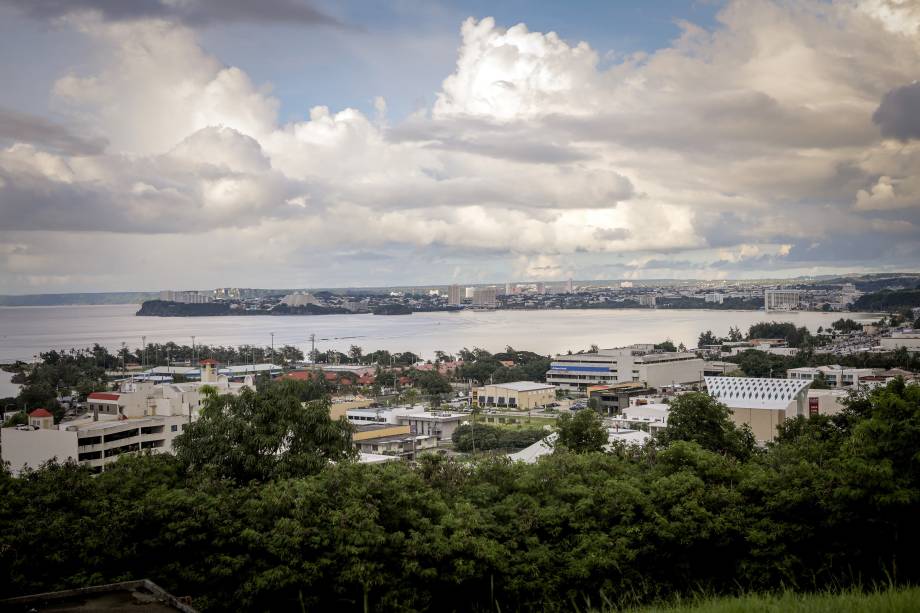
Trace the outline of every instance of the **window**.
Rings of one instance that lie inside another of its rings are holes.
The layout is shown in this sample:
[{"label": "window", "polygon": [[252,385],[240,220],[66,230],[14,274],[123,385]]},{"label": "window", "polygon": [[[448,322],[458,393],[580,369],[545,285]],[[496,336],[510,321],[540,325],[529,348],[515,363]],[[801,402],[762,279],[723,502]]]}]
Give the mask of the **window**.
[{"label": "window", "polygon": [[178,425],[174,424],[172,425],[171,426],[171,432],[177,432],[178,430]]}]

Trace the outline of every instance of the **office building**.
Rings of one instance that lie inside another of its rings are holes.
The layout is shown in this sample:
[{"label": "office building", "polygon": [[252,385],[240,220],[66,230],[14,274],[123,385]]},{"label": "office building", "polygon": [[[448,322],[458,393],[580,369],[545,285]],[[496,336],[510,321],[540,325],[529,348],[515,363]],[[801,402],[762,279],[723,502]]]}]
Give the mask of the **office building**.
[{"label": "office building", "polygon": [[159,294],[159,299],[163,301],[168,301],[187,304],[194,304],[211,303],[213,299],[209,292],[163,290]]},{"label": "office building", "polygon": [[637,344],[631,346],[569,355],[563,354],[554,357],[546,377],[548,383],[567,389],[586,391],[589,386],[623,383],[638,383],[657,388],[698,382],[702,379],[705,362],[693,352],[664,352],[655,350],[654,344]]},{"label": "office building", "polygon": [[657,300],[655,295],[645,294],[639,296],[638,301],[640,306],[655,307]]}]

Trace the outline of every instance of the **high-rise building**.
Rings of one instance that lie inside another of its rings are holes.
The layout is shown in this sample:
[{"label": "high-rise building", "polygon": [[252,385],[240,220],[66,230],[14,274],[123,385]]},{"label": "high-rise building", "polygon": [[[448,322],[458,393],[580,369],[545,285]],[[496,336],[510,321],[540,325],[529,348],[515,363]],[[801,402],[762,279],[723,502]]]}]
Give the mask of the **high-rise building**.
[{"label": "high-rise building", "polygon": [[800,305],[800,292],[796,290],[784,290],[779,289],[775,290],[764,290],[764,306],[766,311],[775,310],[785,310],[785,311],[798,309]]},{"label": "high-rise building", "polygon": [[546,288],[545,283],[541,282],[537,282],[539,283],[536,283],[536,293],[542,295],[546,293]]},{"label": "high-rise building", "polygon": [[474,289],[473,298],[472,296],[473,305],[484,308],[495,308],[497,303],[496,298],[497,293],[495,286],[489,287],[478,287]]},{"label": "high-rise building", "polygon": [[466,287],[465,290],[464,297],[467,299],[471,299],[474,297],[474,293],[476,288],[472,287]]},{"label": "high-rise building", "polygon": [[459,306],[461,303],[461,298],[460,287],[456,284],[451,284],[448,289],[448,305],[455,306]]},{"label": "high-rise building", "polygon": [[573,279],[569,278],[566,282],[565,287],[565,292],[569,294],[573,293],[574,291]]}]

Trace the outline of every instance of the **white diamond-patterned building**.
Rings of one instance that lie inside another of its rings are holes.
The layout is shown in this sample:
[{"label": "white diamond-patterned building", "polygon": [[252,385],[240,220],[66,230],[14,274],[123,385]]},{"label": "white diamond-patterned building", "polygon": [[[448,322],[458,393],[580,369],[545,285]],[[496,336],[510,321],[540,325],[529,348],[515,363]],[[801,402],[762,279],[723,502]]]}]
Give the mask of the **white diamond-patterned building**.
[{"label": "white diamond-patterned building", "polygon": [[731,409],[734,422],[738,424],[749,424],[757,441],[770,441],[776,436],[776,427],[786,419],[806,414],[807,392],[810,382],[806,381],[787,379],[736,377],[705,377],[708,394]]}]

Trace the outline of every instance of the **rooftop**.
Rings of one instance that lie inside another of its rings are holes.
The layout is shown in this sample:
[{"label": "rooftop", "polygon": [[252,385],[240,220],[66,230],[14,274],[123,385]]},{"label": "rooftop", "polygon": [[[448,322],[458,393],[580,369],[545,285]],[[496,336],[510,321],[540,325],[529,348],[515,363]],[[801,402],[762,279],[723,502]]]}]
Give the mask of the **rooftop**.
[{"label": "rooftop", "polygon": [[525,381],[519,381],[517,382],[501,383],[489,384],[495,387],[503,389],[507,389],[520,392],[536,391],[550,389],[555,389],[555,386],[549,384]]},{"label": "rooftop", "polygon": [[737,377],[705,377],[707,388],[710,395],[731,408],[745,408],[786,409],[794,399],[811,384],[808,380]]}]

